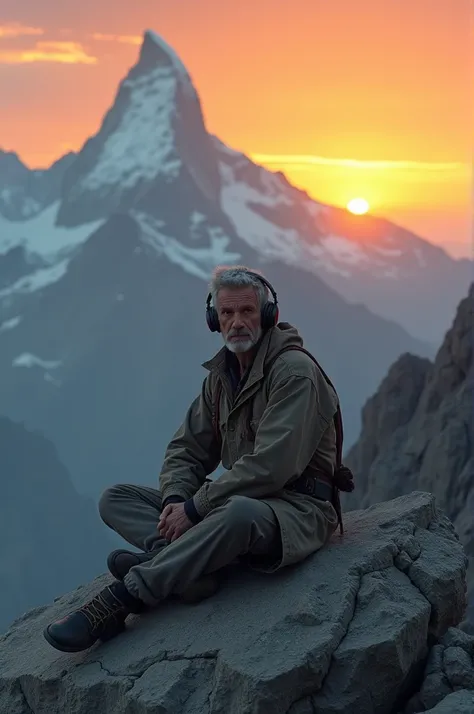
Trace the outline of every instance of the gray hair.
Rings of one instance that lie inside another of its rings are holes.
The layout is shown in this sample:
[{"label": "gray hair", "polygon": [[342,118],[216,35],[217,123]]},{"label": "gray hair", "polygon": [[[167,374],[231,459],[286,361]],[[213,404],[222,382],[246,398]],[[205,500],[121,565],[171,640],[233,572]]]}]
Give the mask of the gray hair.
[{"label": "gray hair", "polygon": [[214,270],[209,288],[211,293],[214,306],[217,306],[217,298],[219,290],[224,287],[229,288],[235,288],[252,287],[257,294],[259,301],[261,307],[267,302],[269,295],[268,288],[257,278],[248,271],[261,275],[260,271],[243,266],[238,265],[236,266],[219,266]]}]

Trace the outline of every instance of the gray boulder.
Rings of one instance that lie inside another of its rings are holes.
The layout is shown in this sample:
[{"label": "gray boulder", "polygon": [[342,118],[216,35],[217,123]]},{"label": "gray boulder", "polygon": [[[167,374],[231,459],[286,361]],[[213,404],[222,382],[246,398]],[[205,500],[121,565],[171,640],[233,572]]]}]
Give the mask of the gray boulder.
[{"label": "gray boulder", "polygon": [[433,708],[429,710],[426,714],[474,714],[474,691],[461,690],[447,696],[445,699]]},{"label": "gray boulder", "polygon": [[41,630],[51,621],[80,605],[108,581],[106,575],[15,622],[0,642],[0,712],[11,714],[249,714],[387,714],[400,709],[417,688],[428,655],[430,640],[437,641],[462,619],[466,604],[465,581],[467,563],[462,547],[450,523],[437,509],[432,495],[419,492],[346,515],[346,535],[335,534],[329,546],[300,565],[269,577],[230,567],[225,585],[215,597],[192,607],[171,601],[149,614],[129,620],[127,631],[116,639],[76,655],[60,654],[44,641]]},{"label": "gray boulder", "polygon": [[404,714],[414,714],[427,711],[439,714],[474,714],[474,637],[457,628],[449,628],[445,634],[431,650],[426,665],[420,690],[410,701],[405,709]]}]

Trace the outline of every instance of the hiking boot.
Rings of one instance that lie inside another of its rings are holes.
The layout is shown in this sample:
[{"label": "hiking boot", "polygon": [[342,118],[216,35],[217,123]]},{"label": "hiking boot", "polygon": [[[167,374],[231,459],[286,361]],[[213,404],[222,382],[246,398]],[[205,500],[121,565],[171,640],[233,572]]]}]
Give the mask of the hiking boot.
[{"label": "hiking boot", "polygon": [[[148,561],[152,559],[159,553],[161,549],[144,553],[138,553],[122,549],[112,551],[107,560],[108,569],[117,580],[122,581],[132,567]],[[203,576],[193,583],[189,585],[187,589],[177,596],[181,601],[187,604],[193,604],[210,597],[216,593],[219,588],[219,582],[216,572]]]},{"label": "hiking boot", "polygon": [[143,612],[144,604],[128,592],[123,584],[119,582],[115,582],[105,588],[91,600],[77,610],[54,622],[46,627],[43,634],[48,643],[56,649],[65,652],[78,652],[89,648],[99,640],[106,641],[117,635],[125,629],[125,619],[129,614]]},{"label": "hiking boot", "polygon": [[111,552],[107,559],[107,565],[110,572],[116,580],[122,581],[128,573],[131,568],[135,566],[151,560],[159,553],[161,549],[153,551],[140,553],[130,551],[123,549],[119,549]]}]

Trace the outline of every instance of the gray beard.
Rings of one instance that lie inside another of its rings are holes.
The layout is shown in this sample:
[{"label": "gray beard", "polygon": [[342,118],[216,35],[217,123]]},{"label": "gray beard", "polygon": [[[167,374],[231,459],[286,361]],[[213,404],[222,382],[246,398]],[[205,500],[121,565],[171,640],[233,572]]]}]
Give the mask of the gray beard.
[{"label": "gray beard", "polygon": [[250,351],[259,341],[261,337],[262,333],[261,327],[254,338],[250,338],[244,341],[233,342],[225,338],[224,339],[225,346],[234,354],[239,353],[244,353]]}]

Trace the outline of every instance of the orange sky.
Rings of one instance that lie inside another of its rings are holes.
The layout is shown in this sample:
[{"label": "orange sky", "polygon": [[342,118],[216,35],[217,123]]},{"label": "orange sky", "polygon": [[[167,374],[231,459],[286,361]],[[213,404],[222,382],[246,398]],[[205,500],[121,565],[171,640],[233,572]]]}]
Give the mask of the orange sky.
[{"label": "orange sky", "polygon": [[0,11],[0,147],[16,151],[31,166],[43,166],[70,148],[77,149],[96,130],[116,91],[117,84],[137,58],[139,37],[148,26],[158,32],[176,49],[190,70],[202,100],[208,128],[230,145],[287,174],[292,181],[323,201],[343,206],[353,196],[363,196],[371,203],[373,212],[385,216],[446,247],[453,255],[471,255],[474,60],[473,3],[469,0],[266,0],[108,0],[96,4],[93,0],[2,0]]}]

